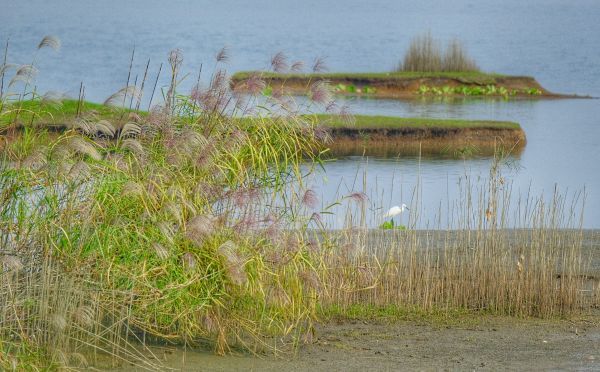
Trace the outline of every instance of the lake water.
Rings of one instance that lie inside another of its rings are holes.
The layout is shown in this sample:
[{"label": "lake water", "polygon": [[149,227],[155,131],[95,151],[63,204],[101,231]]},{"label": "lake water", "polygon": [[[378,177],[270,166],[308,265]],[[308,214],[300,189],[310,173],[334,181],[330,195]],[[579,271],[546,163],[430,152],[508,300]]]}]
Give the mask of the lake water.
[{"label": "lake water", "polygon": [[[76,97],[80,82],[85,82],[87,99],[101,101],[125,84],[132,47],[136,48],[134,71],[142,73],[147,59],[151,60],[150,73],[154,74],[172,48],[181,48],[188,73],[195,74],[202,61],[206,77],[214,67],[214,55],[225,44],[231,50],[230,71],[266,68],[271,55],[282,50],[293,60],[305,60],[309,66],[314,57],[324,56],[330,71],[379,71],[393,69],[413,36],[429,30],[436,37],[446,40],[456,37],[464,41],[471,54],[485,71],[535,76],[543,86],[555,92],[600,95],[600,3],[595,0],[560,1],[552,0],[518,1],[344,1],[174,1],[169,3],[145,0],[119,1],[5,1],[0,14],[0,43],[10,37],[9,61],[30,63],[38,41],[46,34],[58,35],[64,43],[59,54],[45,49],[36,57],[41,71],[37,83],[40,90],[60,90]],[[520,122],[529,140],[526,149],[508,170],[507,178],[515,193],[529,191],[550,196],[555,186],[570,193],[586,189],[585,227],[600,228],[600,100],[499,101],[495,100],[470,100],[456,104],[383,100],[351,99],[346,102],[355,113],[425,117],[494,119]],[[420,184],[420,209],[425,217],[434,215],[439,206],[457,198],[459,180],[464,176],[486,177],[491,159],[454,160],[444,159],[371,159],[349,158],[326,164],[325,183],[320,175],[312,181],[326,203],[341,194],[362,189],[362,175],[367,163],[367,194],[378,196],[381,207],[411,201],[411,191]],[[191,76],[181,85],[184,91],[194,83]],[[361,181],[354,184],[356,173]]]}]

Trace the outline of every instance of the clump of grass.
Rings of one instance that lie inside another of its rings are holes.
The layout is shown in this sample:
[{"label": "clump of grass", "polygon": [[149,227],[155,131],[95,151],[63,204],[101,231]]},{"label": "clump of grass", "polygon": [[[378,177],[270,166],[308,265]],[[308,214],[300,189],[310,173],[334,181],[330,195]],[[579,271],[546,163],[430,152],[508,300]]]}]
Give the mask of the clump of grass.
[{"label": "clump of grass", "polygon": [[412,40],[408,50],[405,54],[403,60],[398,67],[396,71],[413,72],[479,72],[479,68],[473,59],[469,57],[463,44],[457,40],[452,40],[443,51],[439,41],[435,40],[429,32],[416,37]]},{"label": "clump of grass", "polygon": [[[0,368],[8,369],[31,365],[41,368],[92,365],[99,355],[108,354],[114,362],[125,360],[149,369],[158,364],[158,360],[131,347],[131,342],[149,339],[196,345],[208,340],[219,355],[227,352],[233,344],[252,350],[277,349],[284,343],[298,343],[305,332],[311,332],[316,298],[304,282],[315,268],[304,235],[285,230],[285,226],[304,226],[310,219],[299,216],[300,201],[285,199],[290,185],[306,176],[300,165],[310,159],[317,161],[320,148],[315,123],[288,110],[285,96],[272,97],[265,109],[263,98],[238,96],[231,88],[226,72],[219,68],[224,54],[217,54],[217,68],[206,88],[199,86],[188,96],[177,93],[178,74],[184,55],[178,51],[170,54],[172,80],[164,105],[156,106],[148,113],[135,112],[127,108],[140,93],[136,86],[124,87],[91,113],[83,102],[68,105],[67,110],[76,110],[77,119],[52,134],[37,119],[50,113],[35,94],[27,101],[15,100],[3,106],[2,119],[4,133],[15,132],[3,148],[0,172],[0,261]],[[240,121],[239,117],[251,108],[257,117]],[[325,85],[318,85],[315,92],[325,97]],[[280,107],[277,117],[271,113],[272,107]]]}]

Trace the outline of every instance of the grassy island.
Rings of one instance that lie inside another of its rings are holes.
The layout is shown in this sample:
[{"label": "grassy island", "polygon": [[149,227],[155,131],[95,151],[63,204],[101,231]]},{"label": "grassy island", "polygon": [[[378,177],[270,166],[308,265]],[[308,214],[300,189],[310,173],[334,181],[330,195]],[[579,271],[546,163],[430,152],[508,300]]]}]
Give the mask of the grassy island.
[{"label": "grassy island", "polygon": [[533,77],[523,76],[511,76],[492,73],[474,72],[414,72],[410,71],[386,72],[345,73],[341,72],[327,73],[281,73],[254,71],[237,72],[232,77],[232,84],[242,91],[246,88],[244,82],[256,75],[260,76],[267,85],[266,92],[279,89],[291,94],[305,94],[310,91],[310,86],[317,81],[328,81],[334,94],[363,96],[377,98],[412,99],[423,97],[486,97],[509,98],[564,98],[576,96],[553,93],[541,86]]},{"label": "grassy island", "polygon": [[[325,144],[334,156],[363,155],[389,156],[410,155],[463,156],[493,154],[495,149],[500,146],[507,148],[518,154],[526,145],[525,134],[518,123],[501,121],[413,118],[355,115],[349,121],[337,115],[307,115],[304,118],[326,129],[330,139]],[[23,127],[30,123],[35,127],[42,128],[51,133],[63,131],[71,128],[77,123],[79,114],[93,112],[96,120],[108,120],[119,130],[129,119],[128,115],[101,104],[83,101],[66,100],[60,105],[43,104],[37,101],[25,101],[19,107],[19,125]],[[6,114],[0,120],[0,129],[7,127],[15,115]],[[254,119],[239,119],[240,125],[251,126]],[[148,112],[140,111],[136,115],[147,116]],[[4,141],[8,141],[10,137],[6,137]]]},{"label": "grassy island", "polygon": [[521,152],[526,143],[525,133],[518,123],[502,121],[468,120],[417,118],[407,118],[383,116],[354,116],[351,123],[337,116],[327,115],[317,115],[319,123],[327,129],[331,137],[331,141],[328,146],[333,154],[338,156],[357,155],[391,156],[406,155],[428,155],[458,157],[481,155],[491,155],[501,147],[517,155]]}]

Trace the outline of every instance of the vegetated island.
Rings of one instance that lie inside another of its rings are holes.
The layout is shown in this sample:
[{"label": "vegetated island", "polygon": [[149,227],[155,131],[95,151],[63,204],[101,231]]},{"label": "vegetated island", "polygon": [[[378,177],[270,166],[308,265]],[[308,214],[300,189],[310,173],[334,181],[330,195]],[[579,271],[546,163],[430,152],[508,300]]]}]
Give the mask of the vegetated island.
[{"label": "vegetated island", "polygon": [[380,116],[366,116],[358,115],[353,117],[353,121],[349,122],[338,116],[328,115],[316,115],[319,121],[327,130],[332,140],[328,145],[333,155],[340,156],[359,155],[382,156],[415,155],[456,156],[489,155],[502,148],[509,151],[513,154],[520,154],[526,143],[526,135],[518,123],[502,121],[468,120],[417,118],[407,118]]},{"label": "vegetated island", "polygon": [[540,85],[535,78],[526,76],[512,76],[472,71],[464,72],[419,72],[407,71],[385,72],[347,73],[340,72],[332,73],[281,73],[257,71],[245,71],[235,73],[231,78],[232,83],[239,92],[248,90],[246,82],[253,76],[259,76],[266,84],[263,94],[270,95],[274,90],[287,94],[304,95],[311,91],[311,85],[318,81],[328,81],[334,94],[380,98],[403,99],[413,99],[421,97],[446,97],[450,98],[467,97],[526,98],[591,98],[587,96],[552,93]]},{"label": "vegetated island", "polygon": [[[303,116],[319,124],[327,133],[326,145],[333,156],[367,155],[388,157],[402,155],[467,156],[492,154],[500,148],[519,154],[526,144],[526,135],[518,123],[501,121],[413,118],[355,115],[349,119],[337,115],[320,114]],[[80,102],[76,100],[64,100],[61,105],[48,105],[35,101],[23,101],[19,120],[26,124],[31,121],[51,132],[61,131],[72,127],[76,122],[78,115],[84,112],[93,112],[98,120],[108,120],[119,128],[127,122],[128,118],[104,105],[90,102]],[[0,122],[0,129],[7,123]],[[253,118],[245,118],[240,120],[248,121]],[[6,116],[4,121],[9,120],[11,116]],[[141,116],[147,113],[137,111]],[[5,140],[10,141],[10,135]]]}]

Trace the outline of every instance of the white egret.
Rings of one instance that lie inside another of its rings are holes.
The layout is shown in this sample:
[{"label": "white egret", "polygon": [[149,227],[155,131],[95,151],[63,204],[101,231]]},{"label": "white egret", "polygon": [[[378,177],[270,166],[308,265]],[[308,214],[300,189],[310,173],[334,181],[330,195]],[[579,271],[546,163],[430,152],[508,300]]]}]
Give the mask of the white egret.
[{"label": "white egret", "polygon": [[410,210],[405,203],[400,206],[394,206],[390,208],[386,214],[384,214],[384,217],[393,217],[402,213],[406,210]]}]

